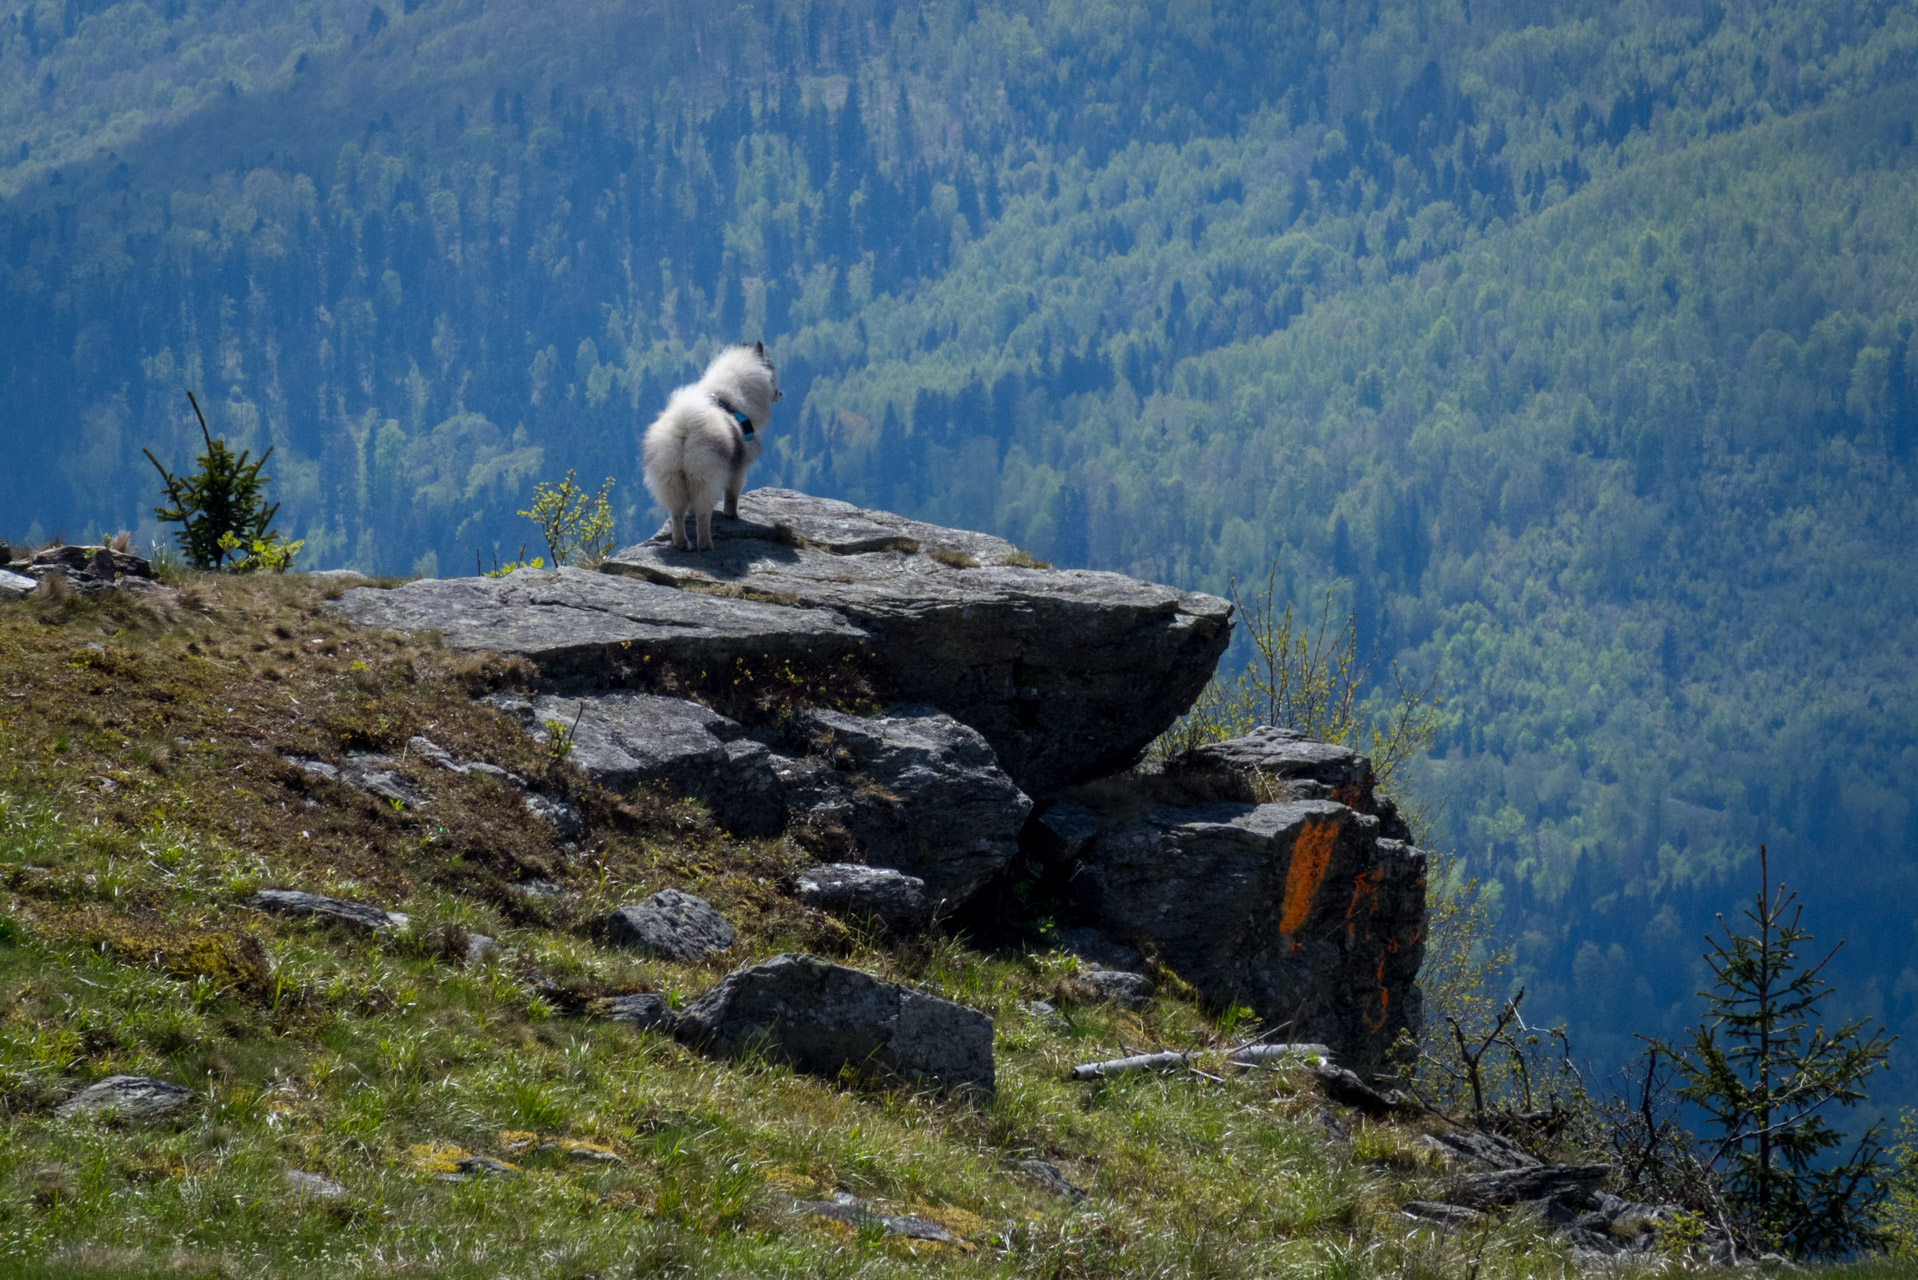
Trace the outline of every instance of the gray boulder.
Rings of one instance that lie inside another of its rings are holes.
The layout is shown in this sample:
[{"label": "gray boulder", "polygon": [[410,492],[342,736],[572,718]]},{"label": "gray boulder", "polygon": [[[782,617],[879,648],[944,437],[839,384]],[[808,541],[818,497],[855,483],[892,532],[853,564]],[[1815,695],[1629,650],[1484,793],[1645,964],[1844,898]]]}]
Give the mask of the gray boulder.
[{"label": "gray boulder", "polygon": [[657,892],[640,903],[613,911],[605,924],[607,940],[616,945],[629,946],[663,958],[684,961],[701,959],[713,953],[730,949],[736,939],[733,928],[706,900],[670,887]]},{"label": "gray boulder", "polygon": [[33,593],[38,588],[38,579],[19,574],[0,568],[0,599],[24,597]]},{"label": "gray boulder", "polygon": [[795,730],[810,754],[834,764],[794,790],[798,808],[834,817],[857,842],[868,863],[896,869],[923,880],[932,899],[959,903],[973,894],[1011,861],[1032,803],[1000,768],[982,735],[929,706],[905,706],[871,720],[819,708],[795,716]]},{"label": "gray boulder", "polygon": [[914,1082],[949,1090],[990,1094],[994,1085],[993,1020],[984,1013],[805,954],[785,954],[765,963],[735,970],[680,1013],[678,1038],[727,1058],[751,1050],[763,1052],[804,1072],[834,1077],[846,1066],[883,1068]]},{"label": "gray boulder", "polygon": [[908,931],[927,925],[933,906],[924,880],[891,868],[837,863],[814,867],[800,873],[797,882],[797,897],[806,905],[838,916],[876,919],[889,930]]},{"label": "gray boulder", "polygon": [[262,889],[249,896],[247,905],[270,914],[300,917],[314,917],[337,921],[367,931],[384,933],[406,928],[411,918],[403,913],[389,911],[373,905],[288,889]]},{"label": "gray boulder", "polygon": [[1104,929],[1119,938],[1151,945],[1158,960],[1218,1004],[1243,1003],[1272,1026],[1286,1025],[1289,1039],[1323,1041],[1343,1060],[1367,1069],[1387,1058],[1401,1030],[1419,1026],[1421,999],[1415,979],[1423,955],[1425,855],[1405,843],[1380,838],[1378,819],[1329,800],[1259,805],[1223,803],[1159,811],[1097,836],[1083,857],[1079,882]]},{"label": "gray boulder", "polygon": [[390,589],[363,587],[349,590],[327,605],[358,623],[398,631],[437,630],[448,648],[460,651],[490,650],[529,658],[545,676],[581,676],[622,685],[640,680],[647,658],[725,668],[737,659],[812,657],[831,659],[860,653],[869,635],[831,612],[677,590],[632,578],[563,567],[557,570],[519,570],[502,578],[423,579]]},{"label": "gray boulder", "polygon": [[63,1118],[85,1115],[112,1114],[128,1119],[150,1119],[175,1110],[193,1098],[191,1091],[177,1084],[151,1077],[132,1075],[115,1075],[107,1078],[85,1089],[57,1107],[55,1114]]},{"label": "gray boulder", "polygon": [[739,521],[715,520],[715,549],[685,553],[658,539],[627,548],[601,565],[604,571],[686,591],[700,601],[720,591],[792,604],[800,613],[825,613],[873,637],[872,668],[898,697],[931,704],[983,734],[1006,771],[1025,792],[1040,793],[1127,767],[1191,704],[1228,642],[1231,607],[1224,601],[1105,572],[1033,569],[1000,563],[1012,554],[1008,544],[786,491],[761,489],[742,496]]},{"label": "gray boulder", "polygon": [[568,758],[598,784],[614,792],[625,792],[642,783],[664,783],[677,793],[696,797],[708,803],[721,825],[738,835],[771,836],[784,829],[787,819],[786,778],[794,766],[751,738],[739,723],[689,700],[627,691],[612,691],[574,696],[545,695],[532,699],[495,699],[495,704],[520,718],[532,732],[543,735],[551,721],[567,726],[571,748]]}]

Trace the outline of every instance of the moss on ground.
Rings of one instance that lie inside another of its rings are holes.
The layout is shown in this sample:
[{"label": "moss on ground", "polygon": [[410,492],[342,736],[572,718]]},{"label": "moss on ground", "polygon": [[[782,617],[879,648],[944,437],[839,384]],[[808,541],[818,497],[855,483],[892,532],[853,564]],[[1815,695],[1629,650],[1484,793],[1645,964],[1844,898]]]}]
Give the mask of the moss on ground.
[{"label": "moss on ground", "polygon": [[[804,856],[796,842],[733,840],[700,808],[649,792],[609,796],[470,695],[525,680],[521,664],[450,656],[427,639],[351,630],[321,607],[328,588],[305,578],[203,578],[144,603],[113,596],[0,604],[0,1110],[0,1255],[7,1275],[806,1276],[1564,1276],[1567,1255],[1524,1223],[1450,1236],[1412,1225],[1396,1211],[1433,1173],[1410,1134],[1369,1125],[1335,1142],[1307,1081],[1283,1072],[1067,1082],[1070,1063],[1147,1047],[1216,1046],[1220,1032],[1172,981],[1139,1013],[1067,1004],[1054,1019],[1028,1003],[1071,993],[1069,959],[984,953],[950,937],[884,944],[801,907],[789,894]],[[790,949],[821,950],[989,1011],[997,1018],[998,1097],[985,1109],[860,1079],[822,1082],[764,1063],[713,1063],[656,1034],[585,1016],[595,998],[643,989],[688,1000],[731,966]],[[737,924],[740,942],[720,963],[660,963],[599,945],[592,923],[609,908],[670,884],[709,897]],[[54,1106],[81,1085],[120,1072],[161,1075],[195,1090],[191,1104],[155,1124],[56,1117]],[[269,884],[333,893],[412,913],[414,928],[395,939],[265,916],[243,907],[247,893]],[[497,780],[436,770],[405,747],[419,733],[459,756],[491,761],[576,804],[588,830],[571,849]],[[928,1244],[787,1210],[837,1190],[944,1224],[963,1244]],[[334,761],[357,749],[389,753],[426,802],[407,808],[313,776],[287,757]],[[1009,1161],[1051,1160],[1092,1195],[1072,1206],[1008,1170]],[[467,968],[459,962],[468,930],[499,937],[504,953]],[[328,1199],[288,1185],[291,1169],[334,1179],[346,1194]],[[555,899],[515,891],[531,877],[563,885]]]}]

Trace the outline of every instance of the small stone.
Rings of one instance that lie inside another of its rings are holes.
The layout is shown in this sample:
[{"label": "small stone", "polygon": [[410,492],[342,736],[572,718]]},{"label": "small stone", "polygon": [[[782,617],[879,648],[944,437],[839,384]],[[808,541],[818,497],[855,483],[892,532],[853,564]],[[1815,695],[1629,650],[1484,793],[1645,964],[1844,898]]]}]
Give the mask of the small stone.
[{"label": "small stone", "polygon": [[1416,1221],[1437,1226],[1446,1231],[1456,1230],[1473,1225],[1484,1216],[1476,1210],[1454,1205],[1420,1201],[1408,1201],[1402,1207],[1403,1212],[1409,1217]]},{"label": "small stone", "polygon": [[886,1233],[912,1239],[957,1244],[964,1242],[943,1227],[927,1220],[907,1215],[892,1215],[881,1212],[869,1202],[837,1191],[829,1201],[794,1201],[792,1207],[795,1212],[839,1221],[858,1228],[873,1226]]},{"label": "small stone", "polygon": [[1141,974],[1116,970],[1094,969],[1077,974],[1069,985],[1075,993],[1093,1001],[1115,1003],[1126,1009],[1135,1009],[1145,1005],[1157,988],[1151,979]]},{"label": "small stone", "polygon": [[532,878],[527,880],[507,885],[507,890],[520,896],[531,898],[547,898],[560,896],[563,892],[562,886],[552,880],[541,878]]},{"label": "small stone", "polygon": [[1051,1003],[1041,1000],[1018,1001],[1018,1007],[1030,1016],[1042,1023],[1048,1031],[1057,1034],[1064,1033],[1070,1029],[1070,1024]]},{"label": "small stone", "polygon": [[303,1198],[324,1199],[328,1200],[344,1198],[348,1190],[341,1184],[321,1175],[297,1170],[286,1170],[283,1177],[288,1188]]},{"label": "small stone", "polygon": [[177,1109],[193,1097],[191,1091],[174,1083],[146,1076],[116,1075],[94,1084],[60,1105],[54,1113],[63,1118],[84,1115],[112,1114],[131,1119],[149,1119]]},{"label": "small stone", "polygon": [[0,569],[0,598],[19,598],[31,594],[38,586],[37,579]]},{"label": "small stone", "polygon": [[523,804],[527,810],[556,829],[560,834],[570,839],[579,836],[584,828],[578,810],[566,802],[538,793],[528,793],[523,798]]},{"label": "small stone", "polygon": [[1046,1161],[1034,1159],[1016,1161],[1013,1167],[1045,1191],[1076,1204],[1084,1201],[1087,1197],[1086,1191],[1070,1182],[1056,1166]]},{"label": "small stone", "polygon": [[502,950],[496,939],[487,935],[469,932],[464,960],[465,964],[469,966],[480,963],[486,959],[502,954]]},{"label": "small stone", "polygon": [[390,757],[368,753],[348,753],[340,770],[340,780],[368,794],[412,808],[422,806],[428,798],[412,782],[396,771],[397,761]]},{"label": "small stone", "polygon": [[733,928],[707,901],[676,889],[663,889],[637,905],[619,908],[606,921],[607,938],[614,944],[634,947],[665,958],[684,961],[700,959],[714,952],[729,950],[736,938]]},{"label": "small stone", "polygon": [[457,1159],[457,1171],[439,1174],[441,1181],[464,1181],[471,1177],[494,1177],[517,1178],[521,1176],[521,1171],[512,1165],[492,1157],[481,1155],[467,1155]]},{"label": "small stone", "polygon": [[801,872],[797,880],[798,898],[804,904],[839,916],[874,918],[890,930],[910,930],[925,926],[931,914],[925,880],[891,868],[833,862]]},{"label": "small stone", "polygon": [[262,889],[247,898],[247,905],[271,914],[292,916],[325,917],[374,932],[389,932],[407,927],[411,918],[403,913],[391,912],[370,904],[349,901],[291,889]]},{"label": "small stone", "polygon": [[605,1002],[606,1016],[614,1021],[626,1023],[642,1029],[659,1029],[670,1030],[677,1017],[664,997],[656,993],[647,992],[612,997]]}]

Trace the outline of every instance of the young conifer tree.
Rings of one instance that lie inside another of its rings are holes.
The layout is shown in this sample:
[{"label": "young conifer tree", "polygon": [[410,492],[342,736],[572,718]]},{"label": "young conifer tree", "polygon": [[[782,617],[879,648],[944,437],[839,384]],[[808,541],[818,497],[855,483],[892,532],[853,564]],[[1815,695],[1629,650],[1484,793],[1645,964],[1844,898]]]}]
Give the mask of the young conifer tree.
[{"label": "young conifer tree", "polygon": [[279,504],[266,504],[263,490],[272,478],[259,474],[274,450],[270,446],[258,461],[250,461],[250,450],[235,455],[222,440],[213,439],[195,398],[188,393],[208,450],[198,458],[199,471],[183,476],[174,475],[148,450],[142,450],[160,473],[172,505],[154,508],[160,521],[182,525],[178,536],[183,551],[195,568],[210,569],[221,565],[233,549],[272,538],[271,526]]},{"label": "young conifer tree", "polygon": [[1878,1243],[1875,1218],[1888,1165],[1880,1144],[1881,1124],[1870,1126],[1842,1160],[1831,1157],[1847,1140],[1827,1119],[1836,1108],[1850,1108],[1865,1100],[1864,1080],[1886,1064],[1892,1039],[1865,1019],[1852,1020],[1829,1032],[1817,1018],[1833,987],[1821,977],[1838,946],[1812,965],[1801,962],[1800,948],[1811,940],[1795,893],[1770,883],[1767,853],[1760,847],[1761,886],[1746,914],[1752,931],[1739,934],[1720,916],[1724,939],[1708,938],[1704,958],[1715,976],[1711,990],[1699,993],[1709,1008],[1686,1047],[1656,1046],[1677,1062],[1682,1082],[1677,1094],[1707,1112],[1719,1135],[1706,1143],[1711,1165],[1722,1173],[1727,1202],[1765,1239],[1794,1256],[1841,1256]]}]

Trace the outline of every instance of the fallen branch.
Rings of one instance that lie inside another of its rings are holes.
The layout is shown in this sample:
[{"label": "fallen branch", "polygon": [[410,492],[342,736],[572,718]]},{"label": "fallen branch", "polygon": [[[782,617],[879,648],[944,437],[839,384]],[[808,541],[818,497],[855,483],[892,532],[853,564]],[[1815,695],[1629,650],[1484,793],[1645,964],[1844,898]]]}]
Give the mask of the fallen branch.
[{"label": "fallen branch", "polygon": [[1111,1077],[1145,1071],[1183,1069],[1203,1056],[1196,1052],[1167,1052],[1140,1054],[1111,1060],[1078,1064],[1071,1069],[1070,1078],[1079,1081]]},{"label": "fallen branch", "polygon": [[[1079,1064],[1071,1069],[1070,1078],[1079,1082],[1146,1071],[1197,1070],[1195,1064],[1210,1055],[1202,1051],[1166,1051],[1132,1055],[1115,1059]],[[1315,1056],[1328,1064],[1331,1060],[1329,1048],[1319,1044],[1248,1044],[1226,1051],[1223,1056],[1229,1064],[1244,1070],[1278,1065],[1290,1061],[1300,1061]]]},{"label": "fallen branch", "polygon": [[1275,1066],[1315,1057],[1329,1064],[1333,1058],[1328,1046],[1316,1043],[1281,1043],[1277,1044],[1254,1044],[1242,1046],[1228,1053],[1228,1061],[1233,1065],[1244,1069]]}]

